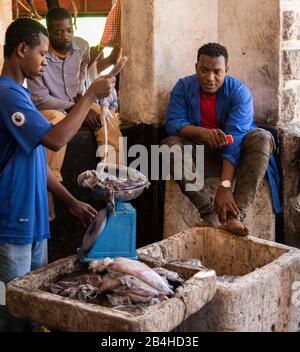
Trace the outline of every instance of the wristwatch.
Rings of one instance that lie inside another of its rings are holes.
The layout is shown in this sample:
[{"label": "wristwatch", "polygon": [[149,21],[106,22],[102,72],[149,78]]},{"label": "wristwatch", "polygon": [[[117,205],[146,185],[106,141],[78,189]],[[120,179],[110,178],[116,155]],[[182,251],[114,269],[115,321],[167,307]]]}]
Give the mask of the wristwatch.
[{"label": "wristwatch", "polygon": [[231,181],[227,180],[224,180],[219,182],[219,186],[221,186],[225,188],[231,188]]}]

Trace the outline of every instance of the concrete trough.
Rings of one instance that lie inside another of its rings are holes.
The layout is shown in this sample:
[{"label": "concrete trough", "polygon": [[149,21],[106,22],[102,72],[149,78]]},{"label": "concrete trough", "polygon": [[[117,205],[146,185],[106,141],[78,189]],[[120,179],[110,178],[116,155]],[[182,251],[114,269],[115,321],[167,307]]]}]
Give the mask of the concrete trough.
[{"label": "concrete trough", "polygon": [[164,265],[159,261],[148,260],[149,265],[163,266],[170,269],[175,269],[185,281],[182,286],[177,287],[174,296],[170,299],[148,307],[124,310],[88,303],[84,303],[48,292],[43,289],[44,285],[57,281],[62,277],[75,272],[78,268],[78,260],[76,255],[52,263],[21,278],[16,278],[7,285],[7,305],[11,313],[21,318],[33,320],[46,326],[60,331],[101,332],[127,331],[162,332],[171,331],[179,325],[186,319],[197,311],[212,298],[216,290],[216,273],[212,270],[199,270],[191,268],[178,268],[171,265]]},{"label": "concrete trough", "polygon": [[244,238],[232,235],[226,232],[209,228],[193,228],[170,237],[167,239],[142,248],[137,251],[139,255],[151,256],[157,259],[169,262],[179,259],[183,260],[200,259],[205,267],[215,270],[217,274],[217,291],[213,299],[198,312],[188,319],[178,327],[177,331],[226,331],[230,332],[247,331],[300,331],[300,250],[272,242],[252,237]]}]

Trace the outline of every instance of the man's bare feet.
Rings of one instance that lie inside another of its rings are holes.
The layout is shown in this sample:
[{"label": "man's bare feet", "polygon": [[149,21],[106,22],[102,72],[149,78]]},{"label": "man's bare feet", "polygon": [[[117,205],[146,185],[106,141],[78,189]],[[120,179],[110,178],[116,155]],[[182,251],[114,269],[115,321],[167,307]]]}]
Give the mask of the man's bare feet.
[{"label": "man's bare feet", "polygon": [[218,217],[216,213],[211,213],[211,214],[204,216],[201,222],[195,225],[195,227],[212,227],[216,228],[220,226],[220,221],[219,223]]},{"label": "man's bare feet", "polygon": [[231,218],[227,220],[227,223],[220,226],[218,228],[232,233],[236,235],[243,236],[248,236],[249,234],[249,229],[247,226],[243,225],[241,221],[239,219],[233,218]]}]

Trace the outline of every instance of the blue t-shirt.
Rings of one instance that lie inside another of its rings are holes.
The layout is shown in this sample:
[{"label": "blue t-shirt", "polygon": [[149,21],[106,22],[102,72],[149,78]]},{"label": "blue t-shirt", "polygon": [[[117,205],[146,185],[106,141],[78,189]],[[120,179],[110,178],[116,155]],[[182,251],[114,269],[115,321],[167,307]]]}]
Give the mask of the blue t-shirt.
[{"label": "blue t-shirt", "polygon": [[37,110],[31,100],[29,91],[7,76],[1,76],[0,81],[0,243],[6,242],[20,244],[27,244],[49,238],[50,234],[48,216],[47,183],[47,169],[45,148],[39,144],[44,135],[53,127]]}]

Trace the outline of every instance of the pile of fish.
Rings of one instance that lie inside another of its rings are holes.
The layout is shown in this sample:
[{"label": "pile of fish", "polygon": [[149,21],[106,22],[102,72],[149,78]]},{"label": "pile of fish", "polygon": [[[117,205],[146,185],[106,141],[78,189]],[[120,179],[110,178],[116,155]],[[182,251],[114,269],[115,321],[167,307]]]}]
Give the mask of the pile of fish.
[{"label": "pile of fish", "polygon": [[62,280],[47,286],[47,290],[53,293],[82,301],[86,301],[97,297],[106,296],[109,302],[113,306],[130,306],[136,304],[146,304],[151,305],[167,299],[174,294],[174,289],[183,283],[182,278],[176,273],[163,268],[154,268],[152,269],[140,261],[120,257],[115,259],[106,258],[102,261],[97,260],[90,262],[89,269],[93,273]]},{"label": "pile of fish", "polygon": [[95,298],[98,294],[98,289],[101,285],[102,281],[101,276],[93,273],[92,274],[88,274],[73,276],[74,277],[65,278],[54,283],[49,284],[45,284],[44,287],[49,291],[55,294],[61,295],[61,296],[79,300],[80,301],[85,301],[89,299]]},{"label": "pile of fish", "polygon": [[77,181],[79,185],[85,188],[89,188],[93,189],[97,186],[103,189],[108,190],[112,190],[116,191],[136,189],[142,187],[148,186],[149,183],[146,177],[141,173],[136,170],[122,166],[118,166],[111,164],[107,164],[99,163],[96,170],[88,170],[82,173],[78,176]]}]

